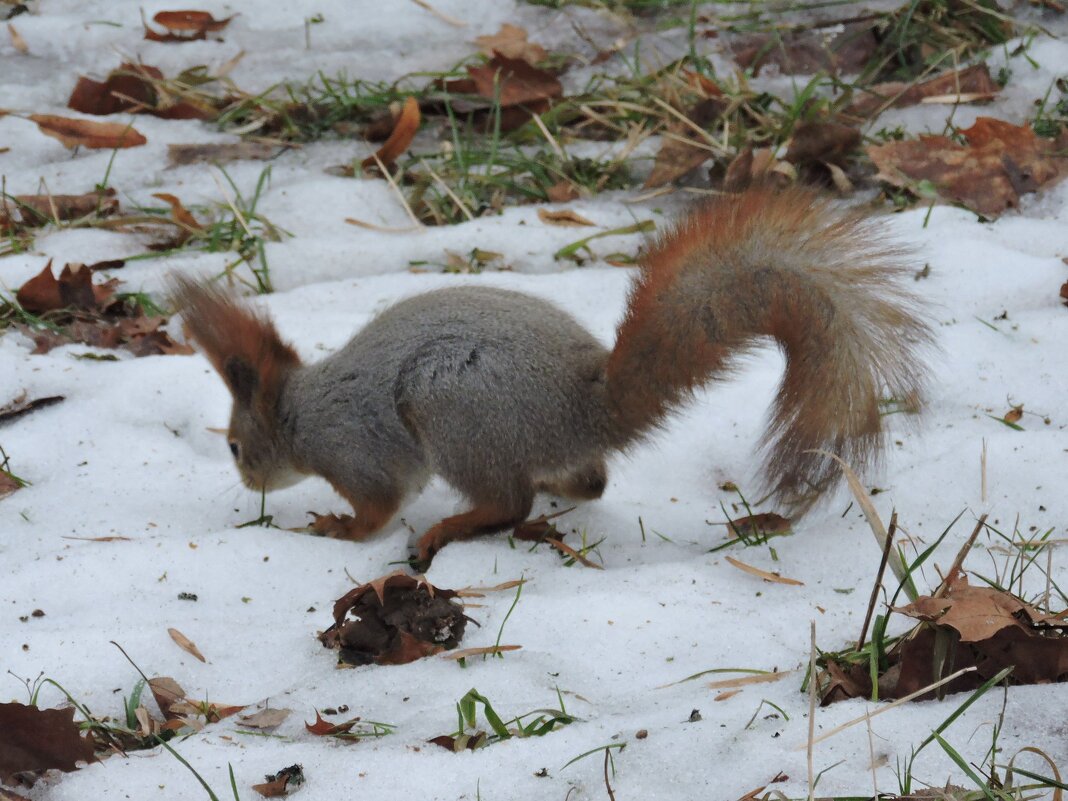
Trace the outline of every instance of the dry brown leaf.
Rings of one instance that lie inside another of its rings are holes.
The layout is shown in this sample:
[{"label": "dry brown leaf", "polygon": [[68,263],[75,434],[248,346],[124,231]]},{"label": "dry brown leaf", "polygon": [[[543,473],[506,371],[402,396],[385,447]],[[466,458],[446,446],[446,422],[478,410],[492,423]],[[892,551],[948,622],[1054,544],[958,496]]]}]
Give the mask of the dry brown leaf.
[{"label": "dry brown leaf", "polygon": [[152,196],[165,202],[171,207],[171,214],[174,221],[183,227],[197,231],[202,230],[203,227],[195,218],[184,206],[180,200],[174,195],[165,193],[155,193]]},{"label": "dry brown leaf", "polygon": [[772,683],[780,680],[793,671],[781,671],[767,674],[759,674],[730,679],[720,680],[708,683],[707,686],[710,689],[725,689],[738,688],[758,684]]},{"label": "dry brown leaf", "polygon": [[50,259],[40,273],[22,285],[16,294],[17,301],[23,308],[34,313],[41,313],[63,309],[96,310],[107,304],[113,295],[118,281],[114,279],[97,285],[92,282],[93,273],[83,265],[75,264],[65,265],[58,279],[53,274]]},{"label": "dry brown leaf", "polygon": [[72,220],[91,215],[105,217],[116,213],[121,209],[113,187],[103,191],[97,190],[80,195],[18,195],[13,197],[13,202],[9,204],[6,196],[0,198],[0,231],[6,226],[37,227],[52,223]]},{"label": "dry brown leaf", "polygon": [[769,582],[793,586],[804,586],[803,582],[793,579],[784,577],[777,574],[762,570],[742,562],[730,556],[726,556],[725,559],[731,565],[745,572]]},{"label": "dry brown leaf", "polygon": [[392,132],[385,142],[374,155],[363,160],[361,164],[364,169],[368,169],[380,163],[388,168],[409,148],[420,126],[421,116],[418,103],[413,96],[408,96],[405,101]]},{"label": "dry brown leaf", "polygon": [[706,142],[697,141],[695,134],[690,127],[681,122],[675,121],[668,126],[668,130],[673,136],[664,138],[655,160],[653,168],[643,185],[644,189],[656,188],[676,181],[706,162],[715,155]]},{"label": "dry brown leaf", "polygon": [[524,60],[533,66],[546,59],[547,53],[544,48],[537,44],[528,41],[528,34],[525,29],[505,22],[496,34],[476,37],[475,41],[482,53],[490,57],[496,52],[508,58]]},{"label": "dry brown leaf", "polygon": [[71,707],[63,709],[44,709],[18,703],[0,703],[0,783],[14,784],[14,774],[25,772],[42,772],[53,768],[67,772],[77,770],[77,762],[90,762],[94,760],[94,746],[91,737],[83,737],[78,725],[74,723],[75,708]]},{"label": "dry brown leaf", "polygon": [[92,542],[101,542],[106,543],[124,541],[132,541],[131,538],[118,535],[110,535],[112,536],[90,537],[66,536],[62,537],[65,539]]},{"label": "dry brown leaf", "polygon": [[721,702],[733,697],[741,693],[742,689],[735,689],[733,690],[727,690],[720,693],[713,697],[713,702]]},{"label": "dry brown leaf", "polygon": [[1016,423],[1023,418],[1023,405],[1013,407],[1004,415],[1003,420],[1010,423]]},{"label": "dry brown leaf", "polygon": [[7,23],[7,27],[13,46],[17,52],[24,55],[29,53],[29,47],[21,35],[11,23]]},{"label": "dry brown leaf", "polygon": [[281,151],[279,146],[253,141],[244,141],[233,143],[216,143],[174,144],[168,145],[168,163],[170,167],[200,163],[221,163],[238,160],[264,160],[271,159]]},{"label": "dry brown leaf", "polygon": [[178,646],[202,662],[206,662],[205,658],[194,643],[180,631],[172,627],[167,629],[168,634]]},{"label": "dry brown leaf", "polygon": [[16,491],[22,488],[22,484],[16,480],[4,470],[0,470],[0,499],[7,497]]},{"label": "dry brown leaf", "polygon": [[584,566],[590,568],[600,570],[605,569],[600,565],[596,564],[580,553],[566,544],[561,539],[550,537],[546,537],[544,541],[552,547],[564,554],[574,559]]},{"label": "dry brown leaf", "polygon": [[562,95],[564,89],[556,76],[545,70],[534,67],[522,59],[515,59],[496,53],[490,61],[483,65],[467,67],[475,93],[491,100],[498,98],[502,107],[537,104]]},{"label": "dry brown leaf", "polygon": [[947,72],[926,81],[911,84],[899,82],[877,84],[865,89],[857,89],[859,96],[847,110],[847,113],[866,117],[873,112],[885,108],[910,106],[934,97],[962,98],[957,102],[972,102],[992,99],[999,92],[999,86],[992,78],[985,62],[958,70]]},{"label": "dry brown leaf", "polygon": [[546,193],[550,202],[559,203],[568,202],[576,199],[580,196],[580,192],[578,188],[573,182],[562,180],[546,189]]},{"label": "dry brown leaf", "polygon": [[66,396],[50,396],[35,398],[29,401],[24,390],[20,395],[0,408],[0,424],[12,421],[35,410],[48,407],[64,400]]},{"label": "dry brown leaf", "polygon": [[165,28],[167,32],[162,34],[150,28],[145,24],[145,39],[160,42],[182,42],[205,39],[207,33],[220,31],[227,26],[233,17],[217,20],[209,12],[197,10],[182,10],[178,11],[163,11],[154,15],[153,21]]},{"label": "dry brown leaf", "polygon": [[171,707],[185,700],[185,690],[171,677],[156,677],[148,680],[148,686],[154,697],[164,718],[170,721],[178,716],[172,711]]},{"label": "dry brown leaf", "polygon": [[1007,209],[1018,206],[1020,196],[1061,178],[1068,170],[1062,155],[1065,143],[1038,137],[1029,126],[1018,126],[988,117],[980,117],[971,127],[960,132],[967,142],[964,146],[944,136],[926,136],[916,139],[868,147],[868,153],[879,170],[877,178],[895,186],[914,189],[919,182],[928,182],[947,200],[957,202],[988,218],[996,217]]},{"label": "dry brown leaf", "polygon": [[858,72],[875,54],[878,44],[871,25],[847,24],[830,36],[826,30],[808,30],[765,33],[732,37],[728,44],[736,62],[744,68],[751,68],[755,76],[764,66],[775,65],[782,74],[801,74],[808,75],[819,72],[835,74]]},{"label": "dry brown leaf", "polygon": [[571,209],[554,210],[550,210],[543,208],[538,208],[537,215],[542,222],[552,225],[568,227],[594,226],[594,223]]},{"label": "dry brown leaf", "polygon": [[72,148],[81,146],[91,149],[109,149],[137,147],[147,143],[147,139],[133,127],[124,123],[100,122],[49,115],[33,114],[27,118],[37,124],[41,132],[60,141],[65,147]]},{"label": "dry brown leaf", "polygon": [[743,538],[753,536],[761,536],[771,534],[784,534],[791,531],[792,524],[791,520],[775,513],[767,512],[730,520],[727,525],[733,536]]},{"label": "dry brown leaf", "polygon": [[505,652],[520,650],[523,647],[519,645],[493,645],[495,646],[475,647],[453,651],[441,654],[441,658],[455,661],[481,655],[493,655]]},{"label": "dry brown leaf", "polygon": [[281,724],[291,714],[291,710],[282,708],[268,708],[259,711],[251,715],[243,716],[239,719],[241,724],[247,727],[261,729],[274,728]]},{"label": "dry brown leaf", "polygon": [[144,113],[166,119],[215,119],[218,115],[218,110],[203,102],[186,99],[175,99],[165,92],[157,92],[156,84],[164,79],[162,71],[155,67],[139,63],[125,62],[109,74],[104,82],[99,82],[84,76],[80,77],[67,103],[68,107],[79,112],[96,115],[107,115],[121,112]]},{"label": "dry brown leaf", "polygon": [[339,664],[358,665],[373,663],[381,665],[404,664],[457,646],[462,637],[467,620],[453,591],[434,587],[424,580],[397,571],[357,587],[334,603],[334,624],[318,637],[326,647],[338,650]]},{"label": "dry brown leaf", "polygon": [[861,142],[861,133],[857,128],[839,123],[827,121],[811,121],[802,123],[795,128],[787,149],[785,160],[797,166],[805,165],[810,166],[814,163],[828,162],[842,164],[845,159]]},{"label": "dry brown leaf", "polygon": [[526,579],[517,579],[508,581],[489,587],[467,587],[456,591],[456,597],[484,597],[486,593],[513,589],[530,581]]}]

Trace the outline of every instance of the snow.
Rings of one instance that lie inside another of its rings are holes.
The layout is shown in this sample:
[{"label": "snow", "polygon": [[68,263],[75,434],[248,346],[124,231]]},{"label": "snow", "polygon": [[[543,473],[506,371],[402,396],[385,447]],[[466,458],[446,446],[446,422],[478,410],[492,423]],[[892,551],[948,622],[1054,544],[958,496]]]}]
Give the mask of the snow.
[{"label": "snow", "polygon": [[[722,510],[737,497],[716,488],[727,480],[754,487],[760,430],[783,364],[771,349],[756,354],[734,380],[704,392],[654,440],[611,462],[608,491],[562,518],[562,526],[596,542],[604,571],[565,566],[550,548],[510,548],[504,535],[451,545],[436,558],[428,578],[442,587],[486,586],[522,577],[528,580],[500,638],[523,649],[463,667],[436,657],[403,666],[339,670],[313,636],[330,622],[331,603],[353,585],[391,571],[417,535],[462,505],[450,488],[435,480],[380,536],[359,545],[285,531],[307,523],[306,510],[348,512],[326,483],[315,479],[270,496],[267,509],[283,529],[236,528],[259,514],[259,498],[240,486],[222,435],[229,411],[228,393],[203,358],[170,356],[102,362],[73,358],[92,349],[74,344],[36,357],[26,337],[0,335],[0,400],[62,394],[67,400],[0,428],[0,440],[15,472],[33,483],[0,502],[0,699],[27,701],[21,681],[44,673],[96,713],[116,715],[138,676],[110,641],[118,642],[148,675],[171,675],[196,699],[293,709],[274,737],[249,736],[232,717],[173,745],[222,799],[230,797],[228,764],[245,799],[264,774],[301,762],[308,779],[301,798],[598,799],[606,797],[601,753],[562,767],[589,749],[625,742],[611,783],[619,799],[736,798],[784,773],[775,788],[792,797],[805,796],[808,701],[799,691],[814,619],[821,648],[836,650],[857,636],[879,556],[868,528],[844,491],[797,523],[794,535],[760,548],[708,553],[725,538]],[[942,352],[933,357],[931,401],[918,428],[891,417],[892,439],[872,502],[886,520],[893,508],[916,543],[929,543],[964,509],[936,561],[945,568],[983,510],[1005,530],[1068,537],[1065,341],[1068,316],[1056,293],[1068,276],[1068,184],[1028,197],[1022,210],[985,225],[963,210],[918,208],[884,220],[931,268],[914,286],[929,304]],[[608,343],[622,310],[630,271],[593,261],[582,267],[552,260],[553,251],[590,231],[544,226],[531,206],[448,228],[393,234],[351,226],[346,216],[389,228],[410,224],[394,194],[382,181],[333,178],[324,169],[370,152],[365,143],[324,142],[276,158],[261,212],[293,237],[267,247],[276,294],[256,299],[306,358],[328,354],[386,305],[417,292],[462,283],[502,286],[553,299]],[[239,12],[220,41],[170,45],[143,41],[136,3],[42,0],[12,22],[30,47],[24,56],[0,35],[1,107],[15,112],[60,114],[78,74],[98,77],[132,56],[170,73],[197,64],[222,65],[245,50],[231,77],[249,90],[323,71],[377,79],[450,66],[474,50],[473,38],[513,21],[547,47],[570,35],[574,19],[607,38],[614,23],[585,10],[563,13],[502,0],[436,0],[433,7],[468,24],[459,30],[409,0],[208,3],[217,18]],[[962,699],[898,707],[815,747],[822,795],[897,790],[896,767]],[[166,168],[166,144],[234,140],[206,124],[133,118],[150,143],[117,154],[109,177],[126,206],[169,191],[191,204],[223,201],[210,167]],[[0,117],[0,170],[9,193],[88,192],[107,172],[110,152],[69,152],[21,118]],[[103,797],[185,799],[203,792],[187,769],[158,748],[43,780],[25,794],[38,801]],[[456,729],[455,702],[474,686],[506,717],[557,705],[557,689],[581,721],[544,736],[454,755],[425,741]],[[1039,746],[1065,768],[1068,685],[1011,688],[999,743],[1003,761],[1025,745]],[[0,290],[9,294],[47,262],[107,260],[144,251],[142,241],[128,234],[68,229],[40,235],[31,252],[0,258]],[[1010,56],[1020,81],[993,110],[958,109],[957,124],[988,111],[1021,121],[1068,60],[1068,44],[1043,37],[1030,48],[1037,67]],[[626,205],[630,193],[611,193],[567,205],[605,229],[653,218],[661,228],[679,202],[670,198]],[[304,732],[317,710],[342,705],[363,718],[396,724],[386,738],[347,745]],[[131,263],[116,273],[127,290],[156,291],[167,271],[218,272],[225,256],[195,253]],[[992,691],[955,723],[946,736],[967,761],[982,762],[1003,698]],[[500,252],[511,271],[462,276],[410,271],[411,264],[477,248]],[[702,680],[674,683],[700,671],[726,668],[794,671],[776,683],[751,686],[722,701]],[[515,595],[504,591],[479,600],[463,646],[493,645]],[[941,750],[928,748],[913,773],[931,784],[966,781]],[[888,113],[886,124],[940,132],[947,109],[926,107]],[[881,706],[852,700],[817,711],[816,734]],[[803,587],[764,583],[725,562],[724,554],[805,582]],[[242,191],[251,191],[265,164],[251,161],[226,167]],[[639,235],[596,240],[595,254],[635,250]],[[208,658],[202,665],[173,644],[167,627],[183,631]],[[1027,412],[1017,432],[992,419],[1019,402]],[[985,537],[968,564],[993,572]],[[1053,558],[1055,581],[1068,580],[1062,549]],[[985,442],[988,498],[981,498],[980,457]],[[310,27],[312,49],[305,49],[305,19],[317,13],[326,20]],[[66,700],[47,686],[43,706]],[[146,17],[173,4],[149,1]],[[553,510],[543,497],[534,514]]]}]

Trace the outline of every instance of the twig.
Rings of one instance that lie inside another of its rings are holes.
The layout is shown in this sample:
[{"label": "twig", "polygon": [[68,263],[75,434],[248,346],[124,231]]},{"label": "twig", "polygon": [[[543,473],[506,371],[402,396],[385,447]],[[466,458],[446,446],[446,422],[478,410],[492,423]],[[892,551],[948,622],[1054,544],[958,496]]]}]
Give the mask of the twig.
[{"label": "twig", "polygon": [[430,5],[426,0],[412,0],[412,2],[428,11],[443,21],[455,27],[466,27],[467,23],[444,13]]},{"label": "twig", "polygon": [[610,801],[615,801],[615,796],[609,781],[609,771],[608,773],[610,756],[610,750],[606,748],[605,750],[604,767],[604,779],[607,793]]},{"label": "twig", "polygon": [[981,501],[985,506],[987,499],[987,442],[985,438],[982,439],[981,462]]},{"label": "twig", "polygon": [[885,570],[892,547],[897,525],[897,514],[895,509],[892,514],[876,579],[871,594],[866,614],[856,648],[858,651],[863,647],[878,595],[878,591],[881,586]]},{"label": "twig", "polygon": [[967,556],[979,534],[985,525],[988,516],[985,512],[980,517],[972,533],[967,540],[958,553],[945,577],[937,589],[932,595],[933,598],[939,598],[945,595],[960,569],[963,562]]},{"label": "twig", "polygon": [[249,238],[255,238],[251,230],[244,217],[227,191],[218,176],[215,172],[211,172],[212,177],[228,205],[232,211]]},{"label": "twig", "polygon": [[976,666],[968,666],[942,679],[879,708],[873,712],[866,711],[865,714],[844,723],[810,741],[809,746],[817,744],[853,726],[887,712],[895,708],[959,678],[960,676],[977,670]]},{"label": "twig", "polygon": [[391,187],[394,191],[413,223],[420,228],[426,227],[414,213],[403,194],[388,170],[385,166],[376,152],[372,155],[380,171]]},{"label": "twig", "polygon": [[556,154],[561,160],[566,161],[568,157],[558,142],[552,135],[538,114],[533,114],[531,118],[543,136]]},{"label": "twig", "polygon": [[814,746],[815,742],[814,735],[817,689],[816,666],[816,624],[814,618],[811,622],[810,635],[811,643],[809,673],[809,708],[807,749],[808,801],[813,801],[815,785],[814,770]]},{"label": "twig", "polygon": [[440,176],[424,161],[420,158],[420,163],[425,167],[432,178],[440,185],[443,190],[456,205],[469,221],[473,221],[475,218],[469,209]]}]

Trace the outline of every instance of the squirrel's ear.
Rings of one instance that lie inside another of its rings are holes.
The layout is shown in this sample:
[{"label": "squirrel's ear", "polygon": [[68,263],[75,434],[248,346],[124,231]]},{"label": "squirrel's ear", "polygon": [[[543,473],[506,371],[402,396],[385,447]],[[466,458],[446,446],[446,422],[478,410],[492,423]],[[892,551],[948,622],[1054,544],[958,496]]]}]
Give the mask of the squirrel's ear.
[{"label": "squirrel's ear", "polygon": [[228,385],[236,401],[244,405],[250,405],[254,394],[259,384],[259,377],[255,369],[247,360],[238,356],[229,356],[223,364],[223,372]]}]

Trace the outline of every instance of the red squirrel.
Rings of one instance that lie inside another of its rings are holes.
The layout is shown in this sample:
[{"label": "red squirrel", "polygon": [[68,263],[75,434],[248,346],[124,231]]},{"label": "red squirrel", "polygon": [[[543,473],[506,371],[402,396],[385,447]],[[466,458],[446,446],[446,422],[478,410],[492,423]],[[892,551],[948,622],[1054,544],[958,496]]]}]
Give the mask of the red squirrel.
[{"label": "red squirrel", "polygon": [[712,200],[683,218],[642,257],[612,350],[607,350],[571,316],[549,302],[518,292],[475,285],[437,290],[403,300],[384,311],[332,356],[306,365],[268,319],[214,287],[175,277],[171,288],[188,330],[225,381],[234,399],[228,441],[245,485],[262,491],[288,486],[308,474],[323,476],[352,505],[356,516],[333,517],[330,535],[359,540],[382,528],[432,473],[441,476],[470,502],[470,510],[436,523],[418,541],[418,559],[425,564],[448,542],[512,527],[525,520],[539,491],[581,500],[600,498],[606,483],[606,456],[627,448],[657,427],[700,386],[729,374],[732,363],[762,337],[772,337],[785,353],[786,367],[764,439],[768,488],[788,510],[801,511],[832,486],[840,473],[827,451],[862,470],[877,458],[883,440],[879,401],[884,391],[897,398],[919,399],[926,374],[921,354],[933,338],[913,296],[901,285],[907,259],[879,230],[880,222],[802,189],[758,188]]}]

